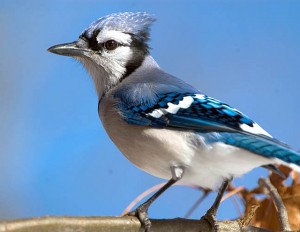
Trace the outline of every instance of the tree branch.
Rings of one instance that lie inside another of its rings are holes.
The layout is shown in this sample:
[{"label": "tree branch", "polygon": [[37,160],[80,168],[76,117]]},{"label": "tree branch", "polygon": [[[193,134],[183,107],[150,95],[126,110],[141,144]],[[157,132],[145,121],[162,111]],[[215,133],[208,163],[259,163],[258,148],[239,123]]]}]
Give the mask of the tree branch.
[{"label": "tree branch", "polygon": [[269,192],[269,193],[272,198],[278,213],[279,221],[280,219],[281,230],[284,231],[291,231],[290,225],[288,219],[288,215],[286,209],[282,200],[278,192],[275,187],[271,183],[269,178],[265,179],[264,178],[260,178],[259,180],[259,184],[266,188]]},{"label": "tree branch", "polygon": [[[139,221],[136,217],[128,216],[122,217],[44,217],[11,221],[6,221],[0,222],[0,232],[77,232],[129,232],[142,232],[143,230]],[[209,224],[204,220],[191,220],[178,218],[176,219],[151,219],[152,224],[151,231],[160,232],[170,231],[175,232],[190,231],[188,232],[211,231]],[[243,228],[240,227],[238,220],[233,221],[219,221],[219,231],[230,231],[235,232],[244,231],[250,231],[265,232],[266,230],[251,226]]]}]

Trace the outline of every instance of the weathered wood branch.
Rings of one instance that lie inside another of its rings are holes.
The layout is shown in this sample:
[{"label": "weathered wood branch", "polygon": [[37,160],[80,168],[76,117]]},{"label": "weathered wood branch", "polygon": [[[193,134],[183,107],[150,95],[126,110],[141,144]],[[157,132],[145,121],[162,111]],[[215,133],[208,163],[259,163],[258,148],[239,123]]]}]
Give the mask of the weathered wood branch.
[{"label": "weathered wood branch", "polygon": [[276,188],[271,183],[269,178],[265,179],[264,178],[260,178],[259,181],[259,183],[267,189],[269,193],[272,198],[278,213],[278,217],[280,221],[281,229],[283,231],[291,231],[291,228],[289,223],[288,216],[286,209],[282,200]]},{"label": "weathered wood branch", "polygon": [[[123,232],[140,232],[144,231],[139,221],[136,217],[128,216],[122,217],[44,217],[10,221],[4,221],[0,222],[0,232]],[[187,232],[211,231],[210,225],[204,220],[191,220],[178,218],[176,219],[151,219],[152,224],[151,231],[160,232],[176,232],[189,231]],[[246,232],[251,231],[262,232],[266,232],[266,230],[250,226],[241,228],[240,221],[237,220],[233,221],[219,221],[219,231],[228,231],[237,232],[241,231]]]}]

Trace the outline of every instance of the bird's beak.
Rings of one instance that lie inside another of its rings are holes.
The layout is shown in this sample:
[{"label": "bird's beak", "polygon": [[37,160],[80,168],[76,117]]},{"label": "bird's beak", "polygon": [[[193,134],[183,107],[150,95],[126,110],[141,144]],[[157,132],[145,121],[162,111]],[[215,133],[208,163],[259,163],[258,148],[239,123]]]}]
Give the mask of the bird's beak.
[{"label": "bird's beak", "polygon": [[79,46],[78,41],[76,41],[74,42],[61,44],[53,46],[49,48],[48,47],[48,51],[53,53],[56,54],[66,56],[76,57],[83,56],[86,51],[87,50]]}]

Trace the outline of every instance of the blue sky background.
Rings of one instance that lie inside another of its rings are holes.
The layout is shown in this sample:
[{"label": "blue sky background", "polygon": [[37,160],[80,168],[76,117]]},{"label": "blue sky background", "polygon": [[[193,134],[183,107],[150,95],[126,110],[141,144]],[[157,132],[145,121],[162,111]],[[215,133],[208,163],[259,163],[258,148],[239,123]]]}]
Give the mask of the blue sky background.
[{"label": "blue sky background", "polygon": [[[237,108],[255,120],[275,137],[289,144],[296,149],[300,148],[299,106],[300,30],[300,1],[259,0],[235,1],[201,1],[171,0],[167,1],[139,0],[109,0],[105,1],[87,0],[46,1],[32,0],[24,1],[0,0],[0,48],[1,52],[0,67],[0,220],[37,216],[50,215],[88,216],[93,215],[119,215],[134,198],[145,190],[163,181],[139,170],[126,160],[109,139],[100,122],[97,112],[97,97],[91,80],[84,69],[75,61],[69,58],[56,56],[47,52],[47,48],[55,44],[74,41],[85,28],[95,19],[114,12],[133,11],[146,11],[156,15],[158,21],[153,25],[151,38],[152,55],[164,69],[194,85],[205,93]],[[192,188],[175,186],[163,195],[153,206],[150,211],[150,217],[161,218],[182,217],[201,194]],[[266,175],[266,171],[259,169],[235,180],[235,185],[253,187],[261,175]],[[220,207],[219,218],[235,218],[237,214],[231,202],[226,200]],[[209,207],[216,195],[212,194],[197,210],[191,217],[199,218]]]}]

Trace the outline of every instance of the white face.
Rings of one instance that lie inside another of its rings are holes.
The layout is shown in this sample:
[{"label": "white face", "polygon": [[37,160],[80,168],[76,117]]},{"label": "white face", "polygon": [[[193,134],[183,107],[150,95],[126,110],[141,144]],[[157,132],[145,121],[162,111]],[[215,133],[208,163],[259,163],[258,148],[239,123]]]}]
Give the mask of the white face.
[{"label": "white face", "polygon": [[133,57],[133,51],[130,46],[132,41],[131,35],[118,31],[110,30],[106,30],[103,28],[96,37],[97,47],[98,50],[94,49],[88,54],[88,58],[84,57],[77,58],[82,62],[93,78],[95,83],[98,94],[100,96],[108,89],[117,84],[121,78],[125,75],[126,71],[126,66]]},{"label": "white face", "polygon": [[98,43],[103,43],[109,40],[114,40],[119,43],[122,44],[129,46],[131,45],[132,39],[130,35],[129,34],[118,31],[112,30],[108,30],[102,29],[99,33],[96,38],[97,38]]},{"label": "white face", "polygon": [[111,78],[115,78],[119,79],[125,74],[126,70],[126,65],[132,58],[133,53],[130,47],[132,40],[130,35],[118,31],[106,30],[101,30],[97,37],[98,43],[104,45],[101,54],[101,60],[99,64],[108,72]]}]

